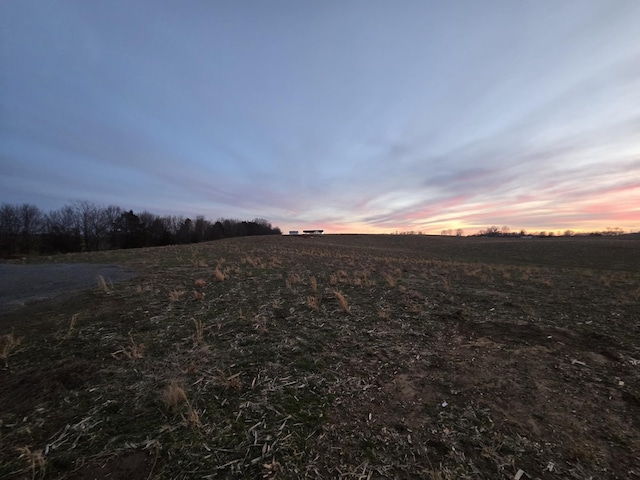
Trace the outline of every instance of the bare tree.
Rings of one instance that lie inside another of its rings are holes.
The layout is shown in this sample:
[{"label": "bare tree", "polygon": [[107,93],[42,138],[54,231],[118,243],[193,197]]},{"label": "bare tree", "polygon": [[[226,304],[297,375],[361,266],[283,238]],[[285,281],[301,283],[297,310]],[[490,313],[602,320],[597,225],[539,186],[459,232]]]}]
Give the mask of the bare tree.
[{"label": "bare tree", "polygon": [[78,216],[86,251],[98,250],[100,245],[100,241],[104,238],[107,228],[104,211],[96,205],[88,201],[76,201],[73,204]]},{"label": "bare tree", "polygon": [[39,208],[34,205],[24,203],[18,208],[22,241],[22,247],[23,253],[30,253],[32,249],[35,235],[40,233],[43,222],[43,215]]},{"label": "bare tree", "polygon": [[0,209],[0,253],[3,255],[12,255],[17,252],[18,244],[18,239],[20,231],[20,220],[17,206],[6,203],[3,203]]}]

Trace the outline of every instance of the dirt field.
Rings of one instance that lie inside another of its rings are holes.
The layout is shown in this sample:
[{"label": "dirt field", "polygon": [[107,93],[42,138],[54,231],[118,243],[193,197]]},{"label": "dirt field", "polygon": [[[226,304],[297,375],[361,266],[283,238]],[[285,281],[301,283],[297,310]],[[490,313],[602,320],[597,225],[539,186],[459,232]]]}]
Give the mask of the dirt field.
[{"label": "dirt field", "polygon": [[314,238],[254,237],[189,246],[64,256],[64,262],[119,264],[138,275],[125,282],[61,296],[0,315],[0,438],[0,478],[238,478],[627,479],[640,478],[640,245],[637,237],[597,238],[496,239],[407,236],[319,236]]}]

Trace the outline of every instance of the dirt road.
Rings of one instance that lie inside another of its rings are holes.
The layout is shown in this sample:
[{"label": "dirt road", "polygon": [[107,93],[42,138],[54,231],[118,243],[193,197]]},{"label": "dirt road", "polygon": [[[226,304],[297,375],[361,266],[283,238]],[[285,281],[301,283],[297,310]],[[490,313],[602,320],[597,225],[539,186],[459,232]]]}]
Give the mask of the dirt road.
[{"label": "dirt road", "polygon": [[122,281],[133,277],[134,273],[116,265],[85,264],[25,265],[0,264],[0,313],[21,307],[28,303],[49,299],[59,295],[97,286],[98,276],[102,276],[107,283]]}]

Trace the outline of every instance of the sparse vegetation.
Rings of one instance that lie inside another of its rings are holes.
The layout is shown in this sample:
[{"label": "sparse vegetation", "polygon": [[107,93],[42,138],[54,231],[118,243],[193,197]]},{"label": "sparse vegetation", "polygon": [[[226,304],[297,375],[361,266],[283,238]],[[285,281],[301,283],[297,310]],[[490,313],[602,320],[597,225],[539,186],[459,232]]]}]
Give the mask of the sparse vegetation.
[{"label": "sparse vegetation", "polygon": [[130,251],[97,252],[50,258],[50,262],[119,263],[139,273],[137,278],[109,286],[109,296],[96,288],[0,314],[0,331],[13,333],[0,336],[0,359],[12,367],[0,371],[0,478],[87,478],[119,476],[125,466],[133,478],[237,478],[342,478],[513,479],[522,470],[521,478],[633,478],[639,474],[640,432],[635,420],[640,417],[640,353],[637,314],[640,309],[640,252],[638,241],[619,237],[567,237],[531,242],[499,237],[357,236],[320,236],[304,240],[270,236]]},{"label": "sparse vegetation", "polygon": [[10,332],[12,333],[1,335],[0,338],[0,357],[4,362],[6,368],[8,368],[8,359],[12,352],[22,343],[22,339],[15,336],[14,332]]}]

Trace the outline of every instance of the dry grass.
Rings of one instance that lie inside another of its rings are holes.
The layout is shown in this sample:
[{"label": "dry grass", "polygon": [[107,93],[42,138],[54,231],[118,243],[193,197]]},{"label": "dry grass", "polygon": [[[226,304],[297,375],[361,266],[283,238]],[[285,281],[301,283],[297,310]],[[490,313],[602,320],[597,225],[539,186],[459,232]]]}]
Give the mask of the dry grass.
[{"label": "dry grass", "polygon": [[205,295],[205,293],[203,292],[194,291],[193,294],[193,296],[194,300],[199,301],[204,301]]},{"label": "dry grass", "polygon": [[77,323],[78,318],[79,314],[77,313],[76,313],[72,315],[67,333],[65,337],[66,338],[68,338],[71,334]]},{"label": "dry grass", "polygon": [[310,286],[313,293],[317,293],[318,284],[315,276],[311,276],[309,280],[310,280]]},{"label": "dry grass", "polygon": [[199,278],[194,281],[195,288],[202,288],[206,285],[206,281],[204,279],[200,278]]},{"label": "dry grass", "polygon": [[126,357],[132,360],[143,358],[144,354],[145,346],[143,343],[137,343],[135,342],[131,333],[129,333],[130,345],[124,348],[123,352]]},{"label": "dry grass", "polygon": [[[199,413],[197,411],[192,405],[187,396],[185,391],[177,380],[172,380],[162,391],[161,397],[165,407],[175,412],[179,412],[182,419],[188,424],[195,428],[201,428],[202,424]],[[185,405],[187,410],[187,416],[185,417],[181,410],[181,405]]]},{"label": "dry grass", "polygon": [[169,293],[169,297],[170,301],[175,302],[176,302],[180,301],[185,294],[185,290],[174,289]]},{"label": "dry grass", "polygon": [[204,323],[199,319],[193,319],[193,321],[195,325],[196,332],[194,336],[194,342],[197,344],[202,344],[204,341]]},{"label": "dry grass", "polygon": [[165,407],[172,410],[177,411],[182,404],[188,401],[184,390],[180,384],[175,380],[173,380],[163,389],[161,397]]},{"label": "dry grass", "polygon": [[313,310],[318,311],[320,308],[320,301],[319,296],[315,295],[313,296],[308,296],[307,299],[307,306]]},{"label": "dry grass", "polygon": [[107,284],[107,283],[103,276],[102,275],[98,275],[98,285],[99,289],[103,291],[105,293],[109,293],[111,290],[112,285]]},{"label": "dry grass", "polygon": [[4,360],[5,368],[8,368],[8,359],[11,354],[22,342],[22,338],[19,338],[14,335],[14,332],[0,336],[0,359]]},{"label": "dry grass", "polygon": [[226,373],[219,369],[218,381],[221,386],[226,390],[231,390],[238,391],[242,389],[243,385],[241,378],[241,372],[234,374],[232,374],[230,370]]},{"label": "dry grass", "polygon": [[395,287],[398,281],[398,279],[394,276],[388,273],[384,273],[383,276],[387,283],[390,287]]},{"label": "dry grass", "polygon": [[285,281],[285,284],[288,289],[292,289],[295,285],[299,284],[303,281],[302,280],[298,274],[294,272],[291,272]]},{"label": "dry grass", "polygon": [[336,290],[334,290],[334,294],[341,308],[345,313],[349,314],[351,313],[350,308],[350,307],[346,298],[342,293]]},{"label": "dry grass", "polygon": [[38,450],[32,451],[29,446],[24,446],[16,449],[20,455],[19,458],[22,459],[26,459],[29,464],[29,468],[32,473],[32,480],[34,480],[37,476],[40,478],[44,478],[46,469],[46,460],[42,450]]},{"label": "dry grass", "polygon": [[219,266],[216,266],[214,273],[215,277],[218,282],[222,282],[228,279],[227,275],[224,272],[220,270]]}]

